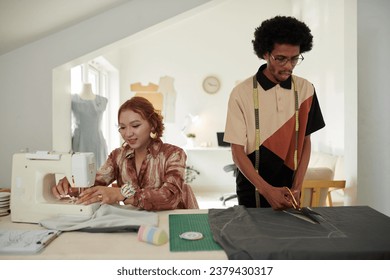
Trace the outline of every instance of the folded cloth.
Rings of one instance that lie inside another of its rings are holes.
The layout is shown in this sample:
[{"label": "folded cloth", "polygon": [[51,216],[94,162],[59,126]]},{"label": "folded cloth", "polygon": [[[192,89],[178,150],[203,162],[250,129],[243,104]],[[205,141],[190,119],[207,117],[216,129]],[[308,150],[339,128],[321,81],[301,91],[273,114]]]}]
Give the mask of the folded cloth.
[{"label": "folded cloth", "polygon": [[141,225],[158,226],[158,217],[157,213],[131,209],[125,206],[102,204],[91,217],[83,217],[75,215],[61,215],[40,221],[40,225],[48,229],[52,229],[64,231],[76,231],[99,232],[137,231]]}]

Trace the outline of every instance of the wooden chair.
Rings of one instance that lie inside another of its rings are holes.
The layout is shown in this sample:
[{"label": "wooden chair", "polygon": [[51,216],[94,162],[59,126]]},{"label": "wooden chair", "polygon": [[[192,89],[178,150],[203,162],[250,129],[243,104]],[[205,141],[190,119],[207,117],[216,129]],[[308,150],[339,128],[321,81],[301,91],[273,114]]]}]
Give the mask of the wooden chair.
[{"label": "wooden chair", "polygon": [[[315,207],[324,206],[326,205],[321,205],[320,200],[321,202],[321,196],[326,195],[326,199],[328,200],[328,206],[333,206],[332,202],[331,193],[333,190],[340,189],[344,189],[346,184],[346,180],[304,180],[302,187],[300,203],[301,202],[301,207],[306,206]],[[305,196],[310,195],[310,200]],[[304,205],[309,201],[309,205]]]}]

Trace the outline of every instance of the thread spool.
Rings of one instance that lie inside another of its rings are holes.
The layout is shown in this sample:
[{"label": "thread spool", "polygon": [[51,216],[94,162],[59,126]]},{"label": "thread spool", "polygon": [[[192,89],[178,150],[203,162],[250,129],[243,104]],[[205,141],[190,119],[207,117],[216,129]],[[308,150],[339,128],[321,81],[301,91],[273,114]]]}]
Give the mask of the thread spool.
[{"label": "thread spool", "polygon": [[152,244],[157,245],[162,245],[168,242],[168,237],[167,233],[163,230],[156,227],[150,226],[140,226],[139,230],[138,231],[138,240],[141,241]]}]

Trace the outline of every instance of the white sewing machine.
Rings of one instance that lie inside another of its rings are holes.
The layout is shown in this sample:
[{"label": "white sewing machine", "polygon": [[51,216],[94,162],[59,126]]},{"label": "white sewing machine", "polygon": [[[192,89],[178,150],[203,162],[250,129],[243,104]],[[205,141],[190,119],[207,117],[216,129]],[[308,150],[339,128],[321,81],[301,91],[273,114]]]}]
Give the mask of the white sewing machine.
[{"label": "white sewing machine", "polygon": [[71,197],[59,200],[52,194],[51,187],[55,185],[57,179],[66,176],[72,187],[77,188],[88,188],[94,184],[96,173],[95,159],[93,153],[65,153],[38,152],[34,153],[22,153],[14,154],[13,158],[12,175],[11,198],[10,204],[11,214],[11,220],[14,222],[39,223],[42,219],[51,218],[60,214],[86,216],[91,216],[100,205],[96,203],[89,205],[75,204]]}]

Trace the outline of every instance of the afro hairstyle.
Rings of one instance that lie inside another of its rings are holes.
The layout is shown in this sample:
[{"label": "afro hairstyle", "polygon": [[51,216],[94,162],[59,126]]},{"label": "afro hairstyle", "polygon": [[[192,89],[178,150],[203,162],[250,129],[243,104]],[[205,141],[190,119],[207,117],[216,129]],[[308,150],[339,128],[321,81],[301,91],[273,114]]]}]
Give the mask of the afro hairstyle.
[{"label": "afro hairstyle", "polygon": [[288,44],[296,46],[300,45],[300,52],[303,53],[311,50],[313,45],[313,37],[309,28],[306,24],[293,17],[281,16],[276,16],[276,17],[263,21],[261,25],[255,29],[254,35],[254,39],[252,42],[255,54],[262,60],[266,53],[271,52],[274,48],[275,43],[280,44]]}]

